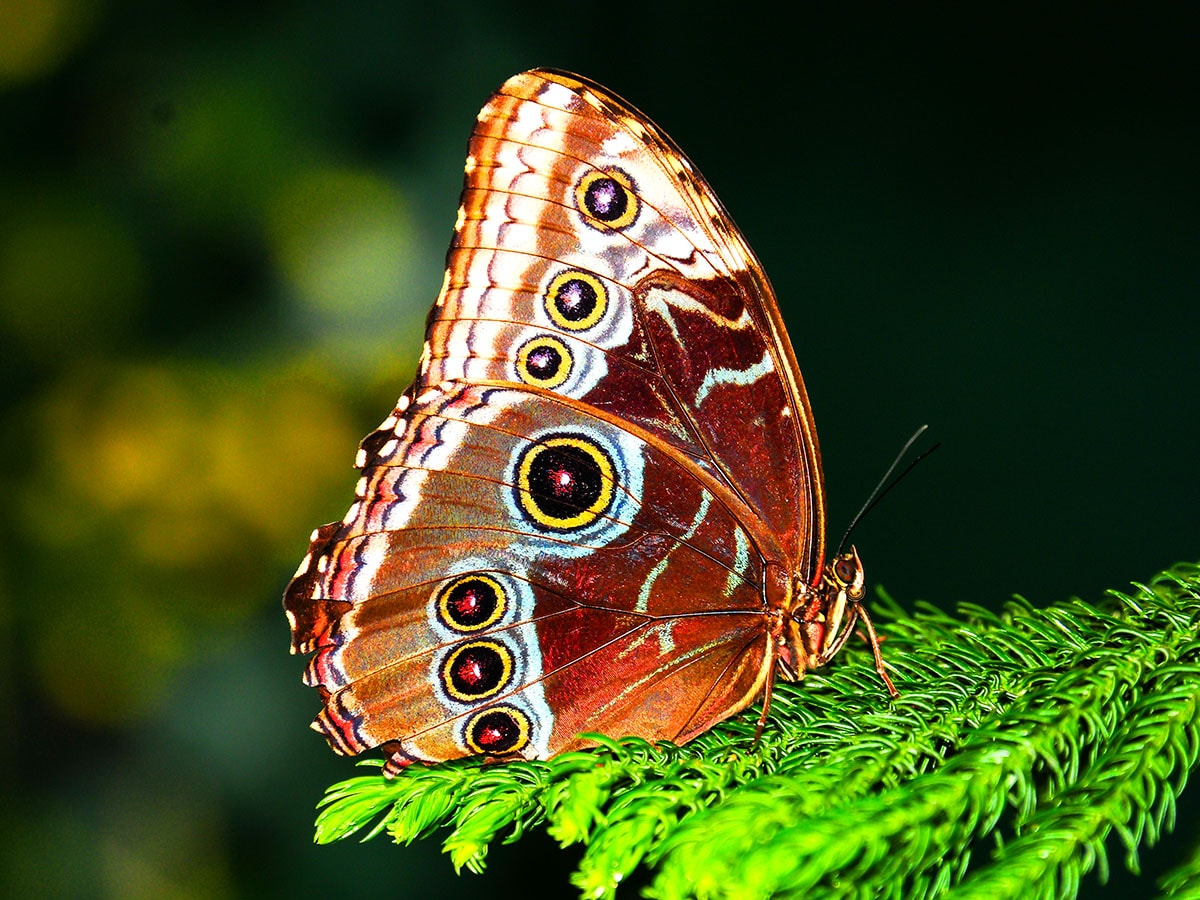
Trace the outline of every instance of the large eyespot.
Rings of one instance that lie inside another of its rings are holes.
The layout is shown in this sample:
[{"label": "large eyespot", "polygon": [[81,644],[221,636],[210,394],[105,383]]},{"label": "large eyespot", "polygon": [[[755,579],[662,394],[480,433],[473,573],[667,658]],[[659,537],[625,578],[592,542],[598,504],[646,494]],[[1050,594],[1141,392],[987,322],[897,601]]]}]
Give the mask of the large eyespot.
[{"label": "large eyespot", "polygon": [[553,336],[543,335],[529,340],[519,348],[516,364],[518,376],[525,382],[538,387],[551,389],[562,385],[567,379],[571,371],[573,360],[572,352],[563,341]]},{"label": "large eyespot", "polygon": [[511,681],[513,673],[513,658],[510,650],[498,641],[473,641],[459,646],[448,655],[441,666],[442,682],[447,692],[455,699],[466,702],[478,701],[497,694]]},{"label": "large eyespot", "polygon": [[607,311],[608,295],[602,281],[592,274],[576,270],[567,270],[560,273],[551,280],[545,295],[546,311],[555,324],[568,331],[581,331],[596,325]]},{"label": "large eyespot", "polygon": [[484,630],[499,621],[509,607],[509,599],[503,585],[494,578],[479,573],[455,579],[441,588],[435,595],[435,606],[437,617],[443,625],[457,632],[472,632]]},{"label": "large eyespot", "polygon": [[633,224],[639,212],[639,202],[634,190],[632,179],[620,169],[612,168],[606,170],[590,171],[580,180],[575,189],[577,205],[588,225],[607,230],[621,230]]},{"label": "large eyespot", "polygon": [[468,719],[465,729],[465,743],[474,753],[498,755],[520,751],[529,741],[530,723],[528,717],[514,705],[502,704],[476,713]]},{"label": "large eyespot", "polygon": [[555,531],[572,531],[591,525],[606,512],[613,501],[615,468],[607,452],[593,440],[581,435],[561,435],[545,439],[525,449],[518,460],[517,469],[516,499],[521,510],[537,525]]}]

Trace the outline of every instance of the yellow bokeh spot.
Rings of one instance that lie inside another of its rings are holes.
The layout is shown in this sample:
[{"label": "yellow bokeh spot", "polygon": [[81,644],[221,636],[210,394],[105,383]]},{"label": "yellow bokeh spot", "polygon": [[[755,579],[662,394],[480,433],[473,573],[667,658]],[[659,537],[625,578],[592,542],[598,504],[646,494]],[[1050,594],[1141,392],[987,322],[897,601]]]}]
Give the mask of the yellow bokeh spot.
[{"label": "yellow bokeh spot", "polygon": [[407,282],[414,233],[404,201],[394,186],[371,173],[334,169],[314,169],[303,172],[284,185],[268,209],[268,228],[275,259],[286,282],[291,285],[297,298],[312,311],[331,318],[360,318],[395,305]]},{"label": "yellow bokeh spot", "polygon": [[0,240],[0,328],[11,334],[36,355],[55,357],[103,344],[104,336],[119,336],[144,294],[144,276],[141,255],[134,239],[122,223],[98,209],[70,206],[52,201],[40,201],[36,207],[18,214],[8,223]]},{"label": "yellow bokeh spot", "polygon": [[276,605],[286,577],[304,551],[312,524],[340,514],[353,481],[353,447],[359,432],[337,387],[301,371],[252,371],[178,362],[134,365],[81,364],[40,400],[27,433],[40,468],[16,500],[25,545],[34,548],[24,574],[28,591],[40,599],[22,610],[42,692],[73,718],[100,723],[126,722],[153,709],[164,697],[178,668],[193,659],[215,626],[243,620],[267,603]]},{"label": "yellow bokeh spot", "polygon": [[61,519],[82,523],[113,518],[149,562],[166,567],[199,564],[229,550],[227,536],[251,532],[270,542],[285,540],[301,529],[320,501],[323,484],[348,471],[349,451],[340,459],[328,452],[330,446],[354,447],[356,430],[335,395],[305,377],[274,374],[260,379],[215,368],[147,365],[75,372],[44,404],[45,442],[41,455],[50,465],[54,484],[38,492],[40,500],[54,493],[77,514],[64,517],[62,506],[53,506],[43,539],[70,543],[83,537],[61,527]]},{"label": "yellow bokeh spot", "polygon": [[0,5],[0,87],[7,82],[26,82],[52,72],[78,46],[89,31],[96,18],[96,4],[87,0],[4,0]]}]

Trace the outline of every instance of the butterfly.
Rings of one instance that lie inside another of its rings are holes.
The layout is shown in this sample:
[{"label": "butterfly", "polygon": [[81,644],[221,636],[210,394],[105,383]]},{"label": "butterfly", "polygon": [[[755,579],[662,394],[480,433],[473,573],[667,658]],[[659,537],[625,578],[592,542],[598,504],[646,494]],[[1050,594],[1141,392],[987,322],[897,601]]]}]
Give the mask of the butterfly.
[{"label": "butterfly", "polygon": [[440,293],[430,313],[418,374],[386,419],[359,447],[357,497],[342,521],[320,527],[284,598],[295,653],[314,653],[304,675],[325,703],[313,725],[341,755],[380,748],[389,775],[409,764],[477,755],[495,759],[542,758],[588,745],[581,731],[684,742],[764,697],[764,719],[775,677],[796,680],[832,658],[863,619],[884,681],[894,695],[863,607],[864,568],[854,548],[825,562],[825,495],[819,449],[806,391],[771,286],[752,251],[702,176],[664,133],[628,103],[583,77],[543,68],[511,77],[482,108],[469,144],[464,187]]}]

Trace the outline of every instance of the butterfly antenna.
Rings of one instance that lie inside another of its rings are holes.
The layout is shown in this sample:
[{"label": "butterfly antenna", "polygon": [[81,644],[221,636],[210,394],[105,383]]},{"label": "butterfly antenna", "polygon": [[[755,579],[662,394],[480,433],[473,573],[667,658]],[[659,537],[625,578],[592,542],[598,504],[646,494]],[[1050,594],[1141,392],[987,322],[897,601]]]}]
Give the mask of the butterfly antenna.
[{"label": "butterfly antenna", "polygon": [[860,510],[853,518],[838,546],[835,557],[841,554],[851,534],[864,517],[898,484],[911,472],[916,465],[940,447],[940,442],[936,443],[913,459],[909,464],[895,479],[888,483],[889,478],[918,438],[928,429],[928,425],[921,425],[905,443]]}]

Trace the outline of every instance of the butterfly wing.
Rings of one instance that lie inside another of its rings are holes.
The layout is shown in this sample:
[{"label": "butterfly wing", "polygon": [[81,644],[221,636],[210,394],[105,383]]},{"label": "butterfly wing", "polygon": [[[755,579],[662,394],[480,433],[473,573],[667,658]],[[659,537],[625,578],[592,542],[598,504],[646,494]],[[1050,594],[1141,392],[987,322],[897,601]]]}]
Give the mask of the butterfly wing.
[{"label": "butterfly wing", "polygon": [[[713,192],[683,153],[645,116],[604,89],[577,76],[542,69],[511,78],[485,106],[470,144],[465,187],[442,294],[432,314],[426,378],[545,378],[555,389],[639,424],[710,468],[754,510],[764,551],[774,542],[802,580],[813,580],[824,553],[824,492],[819,452],[806,393],[771,287],[750,248]],[[534,342],[550,331],[552,347]],[[531,373],[527,361],[546,361]]]},{"label": "butterfly wing", "polygon": [[575,746],[581,729],[683,741],[746,705],[760,692],[773,664],[763,599],[764,559],[811,566],[823,535],[820,470],[806,399],[766,279],[702,179],[662,134],[623,102],[572,76],[542,71],[511,78],[484,108],[470,146],[464,193],[442,291],[432,312],[418,377],[390,417],[360,448],[358,500],[342,522],[321,528],[285,597],[297,652],[317,651],[306,676],[327,699],[315,725],[341,753],[384,745],[397,763],[482,753],[543,757]]},{"label": "butterfly wing", "polygon": [[321,529],[285,598],[299,652],[316,651],[305,679],[325,692],[326,709],[314,724],[344,754],[386,744],[396,760],[437,760],[479,752],[543,757],[577,746],[576,733],[595,729],[683,740],[729,713],[729,693],[749,699],[765,679],[768,658],[761,597],[762,567],[719,484],[637,432],[590,413],[576,402],[525,388],[448,382],[401,401],[400,413],[364,442],[364,471],[356,502],[344,521]]}]

